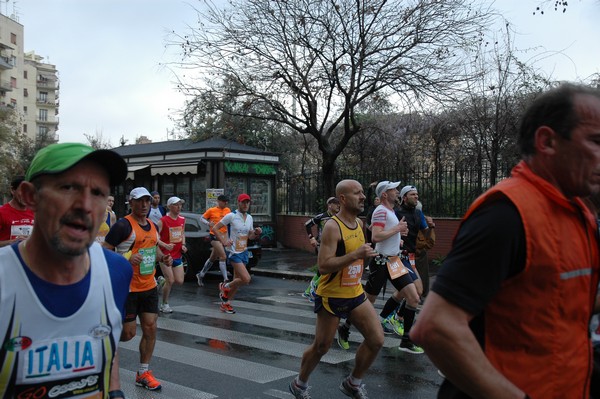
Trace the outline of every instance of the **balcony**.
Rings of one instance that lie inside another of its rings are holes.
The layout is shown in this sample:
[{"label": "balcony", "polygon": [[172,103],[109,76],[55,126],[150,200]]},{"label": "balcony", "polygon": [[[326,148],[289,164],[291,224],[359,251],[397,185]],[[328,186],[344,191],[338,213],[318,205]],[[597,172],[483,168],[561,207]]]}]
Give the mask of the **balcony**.
[{"label": "balcony", "polygon": [[8,92],[13,90],[13,88],[10,81],[4,81],[0,80],[0,91],[3,91]]},{"label": "balcony", "polygon": [[12,103],[10,103],[0,102],[0,110],[10,111],[14,111],[16,107],[16,105]]},{"label": "balcony", "polygon": [[58,119],[54,120],[42,119],[38,118],[36,118],[36,123],[44,125],[58,125],[59,123]]},{"label": "balcony", "polygon": [[43,99],[37,98],[36,101],[36,105],[41,106],[53,107],[57,107],[58,105],[58,101],[51,100],[47,99]]},{"label": "balcony", "polygon": [[14,68],[9,57],[4,56],[0,56],[0,70],[6,70]]},{"label": "balcony", "polygon": [[51,90],[58,90],[58,82],[55,80],[47,80],[41,79],[43,80],[38,80],[36,81],[36,85],[39,89],[40,88]]}]

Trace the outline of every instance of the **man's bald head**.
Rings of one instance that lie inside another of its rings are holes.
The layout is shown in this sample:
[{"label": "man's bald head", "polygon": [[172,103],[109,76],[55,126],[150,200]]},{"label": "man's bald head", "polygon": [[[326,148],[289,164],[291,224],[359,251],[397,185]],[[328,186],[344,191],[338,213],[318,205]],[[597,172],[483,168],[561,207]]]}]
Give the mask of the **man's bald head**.
[{"label": "man's bald head", "polygon": [[341,181],[336,185],[336,195],[338,198],[340,194],[345,194],[351,191],[352,187],[359,183],[355,180],[350,179],[346,179]]},{"label": "man's bald head", "polygon": [[354,215],[357,215],[364,211],[364,205],[365,195],[362,186],[357,180],[347,179],[339,182],[336,187],[336,195],[340,201],[340,210],[343,212],[348,212]]}]

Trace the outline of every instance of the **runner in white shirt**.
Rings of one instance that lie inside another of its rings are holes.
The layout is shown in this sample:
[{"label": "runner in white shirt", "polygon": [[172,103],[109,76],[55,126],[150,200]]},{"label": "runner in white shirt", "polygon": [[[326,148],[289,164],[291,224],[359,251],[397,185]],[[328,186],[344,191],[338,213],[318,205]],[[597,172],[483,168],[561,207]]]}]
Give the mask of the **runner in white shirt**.
[{"label": "runner in white shirt", "polygon": [[[380,255],[388,257],[399,256],[401,241],[400,228],[404,227],[402,226],[393,209],[390,209],[387,205],[382,203],[375,210],[372,217],[372,229],[377,226],[382,228],[380,235],[387,238],[380,239],[380,241],[373,240],[375,243],[375,250]],[[390,189],[390,196],[393,191],[391,191],[396,189]]]},{"label": "runner in white shirt", "polygon": [[[238,209],[224,216],[222,220],[213,227],[213,230],[225,248],[229,253],[229,258],[234,270],[234,276],[232,281],[227,283],[220,283],[219,288],[221,301],[220,310],[226,313],[234,314],[235,311],[230,303],[240,286],[249,284],[251,279],[250,275],[246,267],[249,257],[247,247],[248,239],[254,239],[262,234],[262,229],[259,227],[254,228],[252,216],[248,212],[251,200],[248,194],[243,193],[238,196]],[[224,226],[228,226],[228,233],[224,234],[219,231]]]},{"label": "runner in white shirt", "polygon": [[[379,253],[371,262],[369,276],[364,288],[368,298],[373,304],[388,279],[407,301],[407,305],[402,312],[404,327],[395,328],[391,330],[402,336],[402,340],[399,349],[413,354],[422,354],[423,350],[410,341],[409,333],[415,320],[416,308],[420,298],[414,283],[417,278],[417,274],[403,264],[400,258],[400,249],[401,235],[408,235],[409,229],[404,217],[399,221],[393,209],[394,204],[399,195],[397,188],[400,182],[381,181],[377,186],[376,191],[381,203],[375,211],[372,218],[372,239],[375,244],[375,251]],[[384,332],[388,332],[386,328],[391,320],[386,320],[383,316],[391,314],[390,310],[385,307],[380,314]]]}]

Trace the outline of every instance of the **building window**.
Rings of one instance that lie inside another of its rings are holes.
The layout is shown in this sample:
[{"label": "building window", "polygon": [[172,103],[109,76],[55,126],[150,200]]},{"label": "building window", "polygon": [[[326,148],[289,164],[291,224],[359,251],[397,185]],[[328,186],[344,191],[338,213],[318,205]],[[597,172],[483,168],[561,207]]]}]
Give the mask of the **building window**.
[{"label": "building window", "polygon": [[15,77],[11,77],[11,87],[14,89],[18,88],[17,87],[17,79]]},{"label": "building window", "polygon": [[230,176],[225,178],[225,193],[230,199],[230,207],[237,207],[237,196],[242,193],[248,193],[252,199],[251,205],[249,211],[255,222],[272,222],[271,210],[273,205],[271,200],[272,196],[272,180],[266,178],[248,177]]},{"label": "building window", "polygon": [[42,121],[47,121],[48,119],[48,110],[46,109],[40,109],[39,112],[39,120]]},{"label": "building window", "polygon": [[39,101],[42,102],[47,102],[48,96],[48,92],[44,92],[40,91],[39,94]]},{"label": "building window", "polygon": [[23,75],[24,79],[28,79],[28,71],[26,70],[24,70]]},{"label": "building window", "polygon": [[10,38],[11,43],[16,45],[17,43],[17,35],[15,33],[11,33],[11,40]]},{"label": "building window", "polygon": [[206,211],[206,179],[196,176],[192,177],[192,184],[191,203],[189,209],[193,212],[197,213],[202,214]]},{"label": "building window", "polygon": [[185,175],[176,175],[176,182],[175,195],[185,200],[185,202],[182,208],[184,210],[190,210],[190,181],[190,177]]},{"label": "building window", "polygon": [[42,138],[45,138],[48,132],[48,127],[44,126],[38,126],[38,136]]},{"label": "building window", "polygon": [[172,175],[164,175],[162,181],[162,187],[159,188],[159,192],[161,196],[161,202],[165,203],[166,205],[166,200],[170,197],[175,195],[175,191],[174,176]]},{"label": "building window", "polygon": [[26,106],[24,106],[23,109],[24,114],[27,114],[28,110],[28,107]]},{"label": "building window", "polygon": [[26,133],[27,133],[27,124],[23,124],[23,132]]},{"label": "building window", "polygon": [[272,182],[270,179],[262,178],[250,178],[250,187],[249,194],[252,198],[251,213],[254,219],[261,222],[271,221],[271,206],[272,208],[271,197]]},{"label": "building window", "polygon": [[25,87],[23,93],[24,97],[28,97],[28,89],[26,88]]},{"label": "building window", "polygon": [[16,67],[17,63],[17,60],[15,56],[11,56],[10,61],[10,65],[13,65],[11,66]]}]

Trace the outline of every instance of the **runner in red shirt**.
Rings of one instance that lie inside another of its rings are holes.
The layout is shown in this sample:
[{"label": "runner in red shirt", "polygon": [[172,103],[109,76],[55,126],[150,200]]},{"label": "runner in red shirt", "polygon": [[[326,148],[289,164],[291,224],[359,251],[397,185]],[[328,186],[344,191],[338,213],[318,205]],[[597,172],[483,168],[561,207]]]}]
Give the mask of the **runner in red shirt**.
[{"label": "runner in red shirt", "polygon": [[34,219],[34,214],[32,210],[27,208],[21,198],[18,188],[24,178],[22,175],[13,179],[10,184],[12,199],[7,203],[0,207],[0,246],[5,246],[24,239],[30,235],[33,227]]},{"label": "runner in red shirt", "polygon": [[173,311],[168,302],[171,289],[174,284],[181,285],[184,280],[184,273],[182,261],[182,253],[186,252],[184,227],[185,225],[185,218],[180,215],[181,209],[184,201],[176,196],[168,199],[167,205],[168,209],[168,213],[159,220],[158,225],[160,236],[159,246],[161,246],[164,254],[171,255],[173,260],[172,267],[161,262],[160,265],[164,278],[164,284],[162,288],[162,301],[159,308],[162,313],[172,313]]}]

